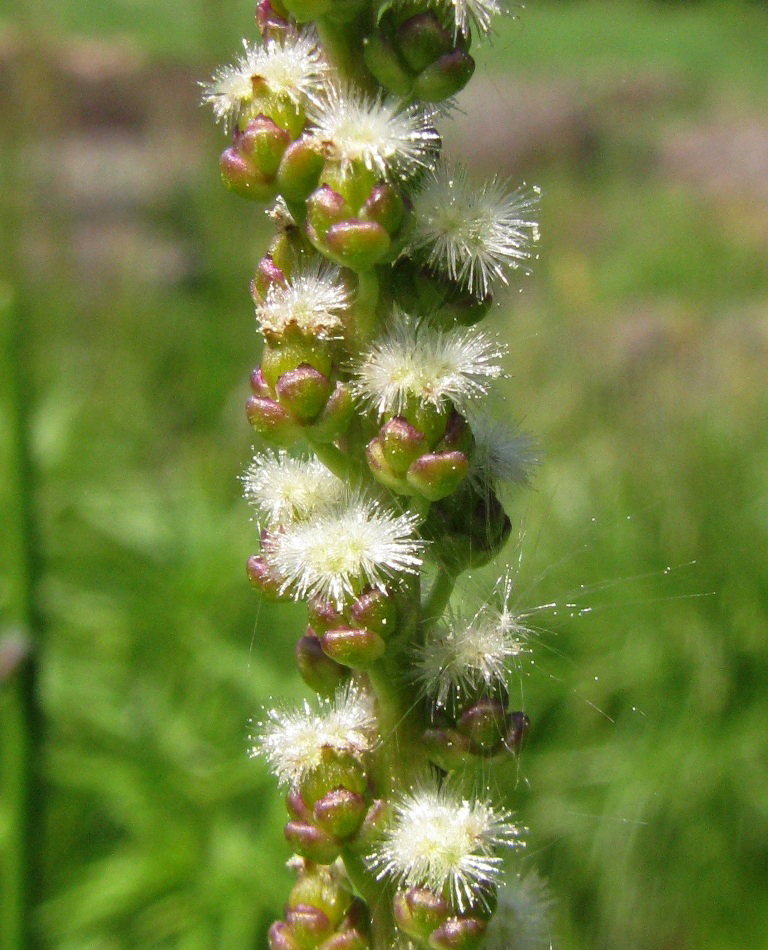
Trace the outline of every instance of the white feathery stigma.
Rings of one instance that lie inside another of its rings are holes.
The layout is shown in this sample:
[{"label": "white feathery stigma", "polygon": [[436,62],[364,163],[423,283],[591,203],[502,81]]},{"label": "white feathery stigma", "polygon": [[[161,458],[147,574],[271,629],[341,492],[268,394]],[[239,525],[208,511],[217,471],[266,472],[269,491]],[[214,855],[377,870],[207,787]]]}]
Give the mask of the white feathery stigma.
[{"label": "white feathery stigma", "polygon": [[453,13],[456,32],[468,35],[472,26],[482,35],[487,35],[490,31],[493,18],[498,15],[508,12],[506,3],[502,0],[445,0],[447,6]]},{"label": "white feathery stigma", "polygon": [[427,177],[414,199],[413,228],[406,251],[421,260],[430,268],[461,284],[481,298],[487,295],[494,280],[508,283],[507,270],[523,267],[531,255],[531,247],[539,238],[538,224],[531,218],[540,196],[539,188],[510,190],[506,182],[496,177],[479,186],[472,182],[463,166],[441,162]]},{"label": "white feathery stigma", "polygon": [[416,652],[416,674],[425,695],[429,696],[438,708],[451,706],[460,701],[463,695],[483,686],[491,690],[505,682],[511,665],[523,654],[529,652],[527,642],[530,632],[521,619],[510,607],[513,588],[512,574],[509,570],[497,583],[497,597],[500,605],[484,604],[471,618],[449,609],[444,620],[427,638]]},{"label": "white feathery stigma", "polygon": [[307,520],[283,526],[283,530],[270,536],[263,548],[266,558],[283,580],[281,592],[290,591],[296,600],[318,596],[339,606],[366,586],[384,589],[386,581],[401,573],[417,573],[422,563],[420,555],[424,542],[415,534],[419,516],[410,513],[394,514],[375,500],[360,494],[347,492],[338,503],[318,510]]},{"label": "white feathery stigma", "polygon": [[322,763],[324,749],[361,756],[372,749],[378,739],[377,726],[372,695],[356,686],[348,684],[338,689],[333,700],[318,700],[319,708],[315,709],[305,700],[302,709],[271,709],[266,711],[266,721],[257,723],[258,734],[253,737],[252,756],[264,756],[281,785],[296,785]]},{"label": "white feathery stigma", "polygon": [[486,491],[496,485],[507,483],[524,485],[529,481],[531,470],[537,463],[536,447],[530,436],[515,429],[503,420],[495,420],[488,417],[471,414],[470,422],[474,439],[474,448],[470,461],[468,476],[471,483],[480,491]]},{"label": "white feathery stigma", "polygon": [[212,105],[216,120],[222,123],[227,131],[231,130],[247,110],[254,98],[254,82],[262,81],[270,94],[289,99],[296,106],[316,98],[328,74],[328,67],[313,31],[289,32],[284,38],[267,40],[263,45],[253,45],[243,40],[243,51],[232,64],[221,67],[215,72],[210,82],[203,83],[203,102]]},{"label": "white feathery stigma", "polygon": [[351,88],[330,84],[326,89],[323,96],[311,104],[308,113],[314,127],[312,134],[323,144],[330,156],[336,158],[343,168],[353,163],[361,163],[365,168],[382,176],[398,176],[406,178],[420,168],[429,167],[439,148],[440,138],[432,125],[436,111],[415,104],[406,105],[396,99],[382,96],[372,97]]},{"label": "white feathery stigma", "polygon": [[506,349],[493,338],[472,327],[446,330],[412,320],[404,314],[396,312],[388,330],[383,337],[376,341],[354,370],[356,378],[353,387],[357,396],[380,414],[399,414],[411,398],[439,407],[449,400],[463,412],[471,401],[487,394],[487,380],[502,376],[500,362]]},{"label": "white feathery stigma", "polygon": [[306,519],[322,506],[327,506],[339,500],[344,491],[344,484],[316,458],[294,458],[284,451],[254,455],[252,462],[242,477],[245,497],[253,504],[260,527],[265,528],[286,524]]},{"label": "white feathery stigma", "polygon": [[264,301],[256,307],[256,316],[262,331],[266,335],[282,336],[289,328],[294,328],[304,334],[322,339],[338,338],[343,326],[343,315],[350,302],[350,294],[343,282],[338,269],[322,263],[295,274],[285,285],[271,283]]},{"label": "white feathery stigma", "polygon": [[366,861],[379,878],[389,877],[402,887],[423,886],[438,894],[447,892],[460,913],[473,906],[487,903],[489,892],[499,877],[503,859],[495,853],[499,846],[522,846],[520,829],[512,823],[510,813],[484,800],[471,800],[463,796],[459,788],[448,780],[439,786],[437,777],[431,775],[394,803],[393,817]]}]

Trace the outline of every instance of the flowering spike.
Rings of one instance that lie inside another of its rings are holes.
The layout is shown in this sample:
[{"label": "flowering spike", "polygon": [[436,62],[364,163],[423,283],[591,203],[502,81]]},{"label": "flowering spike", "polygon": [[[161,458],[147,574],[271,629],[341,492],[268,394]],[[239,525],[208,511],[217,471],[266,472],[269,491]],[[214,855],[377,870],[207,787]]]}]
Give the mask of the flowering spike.
[{"label": "flowering spike", "polygon": [[471,181],[464,167],[441,162],[422,184],[414,199],[413,228],[406,250],[430,268],[469,289],[480,299],[486,296],[494,279],[506,284],[508,269],[526,268],[525,262],[531,258],[531,245],[539,240],[538,226],[532,216],[540,195],[539,189],[510,191],[506,183],[497,177],[479,187]]},{"label": "flowering spike", "polygon": [[445,894],[460,912],[486,901],[501,872],[502,860],[495,852],[501,846],[520,846],[521,829],[511,822],[511,815],[503,809],[497,809],[487,801],[466,799],[449,781],[439,785],[436,776],[430,775],[395,802],[393,817],[368,859],[368,863],[380,879],[386,876],[402,886],[422,886],[439,894]]}]

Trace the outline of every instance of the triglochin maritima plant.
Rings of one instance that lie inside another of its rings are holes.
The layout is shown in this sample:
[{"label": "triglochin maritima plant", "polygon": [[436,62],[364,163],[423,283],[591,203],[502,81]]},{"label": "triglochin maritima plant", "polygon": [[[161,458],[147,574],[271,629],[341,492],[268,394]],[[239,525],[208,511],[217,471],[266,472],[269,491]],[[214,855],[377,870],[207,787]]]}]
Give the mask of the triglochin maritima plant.
[{"label": "triglochin maritima plant", "polygon": [[[493,760],[517,756],[529,723],[524,713],[509,707],[508,677],[529,649],[528,630],[510,607],[510,575],[474,614],[449,601],[461,572],[493,561],[510,537],[510,522],[497,495],[504,483],[523,485],[535,460],[530,440],[484,412],[490,385],[503,375],[504,346],[477,325],[490,310],[495,288],[527,270],[538,231],[535,216],[539,190],[514,188],[501,178],[478,184],[460,163],[443,159],[438,128],[476,67],[469,50],[508,9],[500,0],[261,0],[256,7],[257,42],[243,41],[243,51],[204,85],[204,98],[232,140],[219,159],[223,184],[241,196],[268,204],[276,232],[250,284],[263,350],[245,411],[261,446],[242,480],[260,532],[260,550],[247,560],[248,577],[263,597],[306,601],[309,623],[295,650],[299,672],[319,696],[298,710],[271,708],[254,727],[252,754],[263,757],[287,793],[286,837],[296,878],[282,918],[269,931],[271,950],[453,950],[549,945],[540,918],[546,900],[505,899],[504,853],[524,847],[525,831],[483,785]],[[509,895],[521,894],[519,869],[511,872]]]}]

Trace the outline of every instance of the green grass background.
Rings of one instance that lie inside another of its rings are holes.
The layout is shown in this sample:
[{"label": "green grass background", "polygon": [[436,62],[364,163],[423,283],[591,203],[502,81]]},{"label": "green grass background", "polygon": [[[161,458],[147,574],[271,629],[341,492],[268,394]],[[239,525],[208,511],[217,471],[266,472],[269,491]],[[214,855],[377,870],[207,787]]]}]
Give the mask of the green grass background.
[{"label": "green grass background", "polygon": [[[684,92],[612,121],[588,162],[563,158],[524,170],[544,191],[541,258],[521,297],[508,296],[492,320],[510,347],[510,378],[497,405],[538,435],[545,454],[532,491],[511,495],[509,508],[521,532],[506,556],[520,564],[517,588],[520,608],[536,608],[537,643],[517,689],[534,726],[521,762],[494,779],[531,832],[524,862],[546,876],[556,902],[554,944],[562,948],[768,948],[768,235],[764,211],[748,195],[712,195],[643,160],[671,124],[748,113],[768,124],[768,8],[762,3],[541,0],[529,3],[479,58],[503,94],[504,77],[608,91],[639,75],[671,78]],[[303,611],[258,602],[242,576],[257,539],[236,480],[252,450],[242,411],[248,373],[259,355],[246,284],[265,243],[261,212],[224,194],[214,174],[219,138],[203,112],[190,135],[190,173],[142,212],[155,234],[181,237],[197,262],[192,276],[170,287],[143,280],[130,263],[96,286],[78,279],[72,260],[73,213],[50,202],[44,180],[28,176],[25,147],[46,142],[47,122],[67,130],[47,68],[49,52],[81,35],[129,42],[155,60],[189,64],[201,78],[249,32],[250,4],[239,0],[29,4],[22,10],[2,0],[0,18],[26,38],[24,69],[1,111],[11,119],[3,153],[3,286],[22,325],[30,375],[27,390],[42,568],[38,605],[46,627],[41,690],[46,715],[44,899],[35,916],[43,945],[68,950],[260,948],[289,887],[281,798],[262,765],[247,758],[248,721],[272,697],[289,700],[304,695],[291,658]],[[7,629],[18,618],[20,583],[7,404],[0,415],[0,500],[4,514],[0,619]],[[467,578],[466,596],[481,597],[493,576]],[[7,839],[7,790],[0,795],[0,848]],[[32,236],[44,233],[54,251],[42,257]]]}]

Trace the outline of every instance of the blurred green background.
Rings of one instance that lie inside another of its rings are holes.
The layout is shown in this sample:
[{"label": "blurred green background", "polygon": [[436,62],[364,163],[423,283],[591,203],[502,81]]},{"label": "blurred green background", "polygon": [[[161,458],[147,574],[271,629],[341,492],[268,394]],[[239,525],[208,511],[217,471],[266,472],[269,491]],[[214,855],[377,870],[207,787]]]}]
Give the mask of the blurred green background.
[{"label": "blurred green background", "polygon": [[[477,167],[541,184],[543,240],[534,275],[504,297],[492,321],[510,347],[509,379],[496,407],[538,436],[545,456],[531,491],[510,495],[509,510],[521,530],[506,557],[520,563],[516,597],[538,626],[533,661],[515,688],[534,724],[521,763],[495,779],[531,833],[524,863],[548,878],[555,901],[554,945],[561,948],[768,948],[768,7],[765,3],[532,0],[479,55],[480,67],[446,140]],[[199,105],[196,84],[253,32],[248,0],[0,2],[0,118],[3,132],[1,282],[4,331],[16,320],[21,348],[2,348],[2,382],[21,370],[35,480],[22,482],[36,519],[40,572],[34,595],[44,644],[41,687],[46,719],[43,899],[35,918],[42,945],[69,950],[260,948],[288,890],[282,801],[263,765],[247,758],[249,721],[269,699],[303,695],[291,658],[303,610],[259,603],[246,584],[242,565],[257,543],[237,479],[252,451],[242,406],[258,347],[246,285],[266,240],[263,211],[224,193],[215,166],[223,139]],[[5,632],[21,621],[24,588],[10,386],[3,385],[0,458],[1,546],[0,624]],[[9,788],[0,795],[0,848],[8,846]],[[482,597],[492,576],[467,578],[466,596]]]}]

